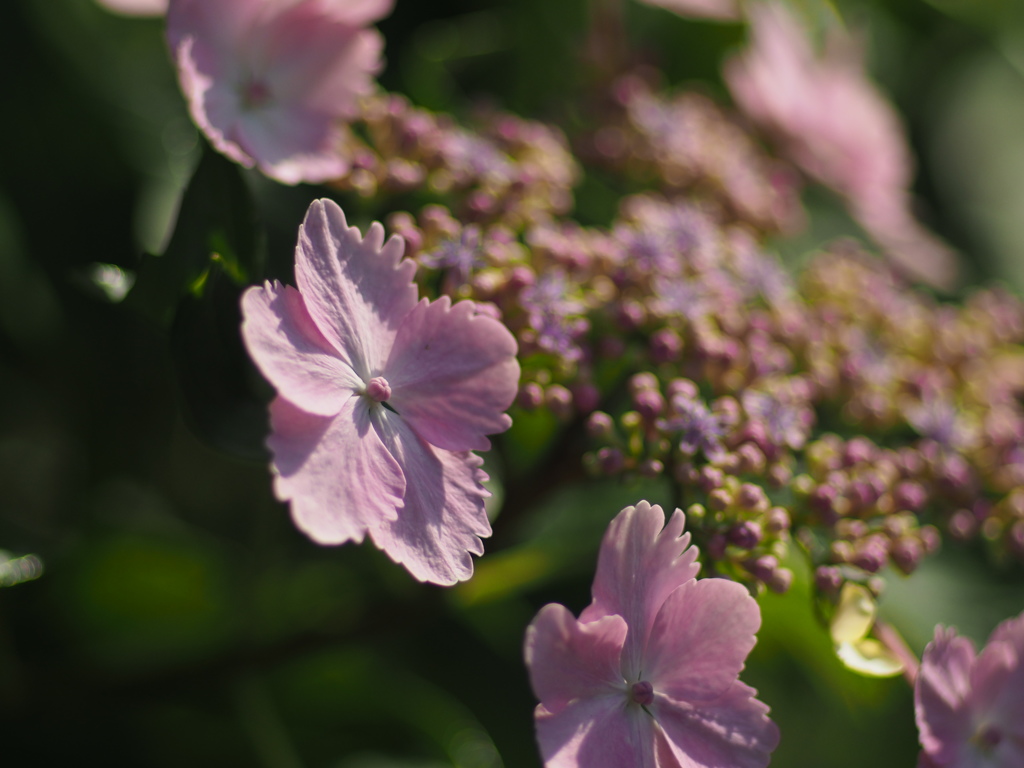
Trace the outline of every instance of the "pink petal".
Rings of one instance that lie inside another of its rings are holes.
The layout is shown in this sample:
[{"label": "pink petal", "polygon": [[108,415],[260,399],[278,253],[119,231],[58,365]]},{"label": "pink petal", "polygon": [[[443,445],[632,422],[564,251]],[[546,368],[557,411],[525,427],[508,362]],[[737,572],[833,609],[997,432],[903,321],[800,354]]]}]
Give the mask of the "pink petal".
[{"label": "pink petal", "polygon": [[300,294],[292,287],[268,282],[262,287],[251,287],[242,296],[243,317],[242,334],[248,351],[262,372],[282,396],[308,413],[327,416],[335,415],[354,393],[361,391],[364,385],[347,364],[341,361],[337,353],[316,327],[309,315]]},{"label": "pink petal", "polygon": [[641,669],[641,657],[652,625],[667,596],[684,582],[694,579],[699,570],[696,548],[688,548],[690,533],[683,534],[685,515],[677,509],[666,525],[663,509],[642,500],[634,507],[627,507],[612,520],[602,542],[592,592],[594,601],[581,613],[580,622],[590,622],[610,614],[622,615],[630,629],[623,655],[623,674],[632,681],[637,681]]},{"label": "pink petal", "polygon": [[663,728],[679,768],[763,768],[769,764],[771,752],[778,746],[780,735],[777,726],[767,717],[768,707],[754,698],[756,691],[737,680],[717,699],[693,707],[658,695],[652,709],[659,725]]},{"label": "pink petal", "polygon": [[371,225],[364,240],[356,227],[348,227],[343,210],[331,200],[313,201],[299,230],[295,270],[297,283],[311,317],[325,337],[364,381],[380,374],[402,319],[417,303],[417,288],[412,282],[415,263],[401,260],[405,242],[397,236],[384,243],[384,229],[376,222]]},{"label": "pink petal", "polygon": [[488,477],[480,468],[482,460],[474,454],[451,452],[434,448],[419,438],[400,416],[379,407],[373,411],[374,424],[383,442],[402,468],[406,481],[404,498],[396,519],[381,522],[369,531],[374,543],[396,562],[404,565],[416,579],[447,586],[471,577],[473,570],[471,554],[480,555],[483,551],[482,537],[490,536],[491,530],[484,506],[484,498],[490,495],[480,484]]},{"label": "pink petal", "polygon": [[652,627],[643,657],[642,677],[652,683],[655,690],[681,702],[703,702],[717,698],[735,682],[749,653],[756,642],[756,633],[760,626],[760,611],[756,602],[742,585],[725,579],[710,578],[698,581],[690,580],[679,587],[666,598]]},{"label": "pink petal", "polygon": [[580,699],[554,714],[540,704],[535,711],[537,738],[547,768],[669,768],[656,762],[654,754],[656,722],[639,706],[627,706],[625,695],[620,694]]},{"label": "pink petal", "polygon": [[394,0],[320,0],[321,13],[331,16],[335,20],[354,26],[364,26],[374,23],[390,14],[394,5]]},{"label": "pink petal", "polygon": [[994,718],[1002,728],[1004,733],[1013,734],[1018,742],[1017,747],[1024,753],[1024,613],[1019,616],[1002,622],[992,634],[988,646],[979,656],[979,662],[984,658],[989,647],[1002,647],[1002,653],[1007,660],[1007,675],[1002,679],[997,693],[991,699],[991,710]]},{"label": "pink petal", "polygon": [[589,624],[580,623],[563,605],[549,604],[544,606],[527,629],[525,639],[525,658],[534,692],[549,711],[558,712],[574,699],[616,694],[626,700],[626,684],[620,670],[620,658],[627,631],[626,622],[619,616],[611,615]]},{"label": "pink petal", "polygon": [[970,640],[957,636],[955,631],[938,626],[933,640],[925,647],[915,686],[915,712],[921,745],[938,763],[946,763],[951,759],[958,745],[970,737],[970,713],[967,702],[970,696],[970,671],[975,659],[975,650]]},{"label": "pink petal", "polygon": [[167,12],[167,0],[98,0],[99,4],[114,12],[126,15],[143,16],[157,16]]},{"label": "pink petal", "polygon": [[736,20],[740,18],[740,11],[735,0],[640,0],[648,5],[659,6],[672,11],[683,17],[694,17],[724,20]]},{"label": "pink petal", "polygon": [[179,81],[193,120],[209,139],[214,148],[235,162],[246,167],[255,166],[255,160],[238,144],[236,116],[239,112],[239,97],[235,90],[224,84],[231,76],[223,70],[224,63],[210,55],[209,48],[199,45],[194,37],[188,35],[173,50],[178,70]]},{"label": "pink petal", "polygon": [[323,544],[338,544],[348,541],[362,541],[367,530],[395,519],[406,491],[406,482],[398,463],[388,452],[371,425],[367,398],[352,395],[334,418],[308,414],[280,396],[272,402],[270,409],[272,433],[266,442],[274,455],[275,491],[279,499],[289,502],[295,524],[316,542]]},{"label": "pink petal", "polygon": [[510,406],[517,393],[520,369],[516,359],[517,343],[503,323],[483,315],[477,315],[473,302],[463,301],[452,307],[447,296],[432,303],[422,300],[403,320],[383,372],[394,391],[390,403],[423,439],[440,448],[451,450],[489,450],[490,442],[484,435],[505,431],[512,421],[503,411]]},{"label": "pink petal", "polygon": [[316,3],[307,1],[295,4],[256,29],[248,42],[255,72],[268,87],[270,101],[294,107],[300,107],[328,118],[349,118],[354,115],[356,96],[372,91],[373,78],[382,68],[383,37],[374,29],[364,29],[334,18]]}]

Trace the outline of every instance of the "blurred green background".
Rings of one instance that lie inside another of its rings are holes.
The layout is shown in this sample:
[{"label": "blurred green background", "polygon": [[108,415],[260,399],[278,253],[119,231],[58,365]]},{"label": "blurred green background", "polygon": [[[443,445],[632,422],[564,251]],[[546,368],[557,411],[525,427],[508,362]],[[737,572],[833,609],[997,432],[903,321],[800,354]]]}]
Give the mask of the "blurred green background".
[{"label": "blurred green background", "polygon": [[[541,604],[558,600],[577,613],[587,602],[597,542],[617,509],[663,490],[583,482],[571,467],[533,494],[522,492],[524,468],[542,461],[553,425],[525,417],[487,462],[510,503],[473,581],[449,591],[420,585],[371,547],[318,548],[293,529],[285,507],[273,500],[262,442],[267,391],[237,342],[237,288],[213,270],[202,299],[146,293],[153,301],[118,301],[143,254],[165,251],[179,200],[204,151],[177,89],[158,21],[115,17],[88,0],[5,0],[0,6],[0,68],[5,86],[0,135],[0,545],[0,584],[42,563],[42,577],[0,589],[0,764],[57,766],[94,759],[110,766],[263,766],[267,768],[486,768],[540,765],[532,733],[533,699],[521,661],[521,633]],[[879,0],[841,4],[843,17],[870,30],[871,67],[905,116],[920,163],[917,191],[925,220],[963,251],[972,280],[1002,280],[1019,293],[1024,285],[1024,8],[1020,0]],[[478,98],[527,116],[571,123],[589,9],[584,0],[402,1],[382,24],[389,64],[381,83],[428,108],[462,113]],[[911,694],[903,680],[864,680],[842,669],[811,615],[804,573],[791,595],[763,597],[764,628],[745,675],[783,730],[774,766],[908,766],[917,758]],[[996,572],[973,547],[948,547],[909,581],[894,577],[882,609],[919,653],[938,621],[955,624],[981,643],[998,621],[1024,608],[1021,572]],[[209,156],[201,169],[217,196],[190,204],[232,223],[223,236],[251,273],[287,276],[298,222],[317,188],[284,188]],[[663,68],[670,83],[690,83],[725,100],[718,64],[744,40],[742,26],[688,21],[646,6],[627,5],[625,33],[637,54]],[[852,227],[834,198],[811,192],[809,244]],[[360,225],[383,212],[351,202]],[[581,206],[597,194],[585,186]]]}]

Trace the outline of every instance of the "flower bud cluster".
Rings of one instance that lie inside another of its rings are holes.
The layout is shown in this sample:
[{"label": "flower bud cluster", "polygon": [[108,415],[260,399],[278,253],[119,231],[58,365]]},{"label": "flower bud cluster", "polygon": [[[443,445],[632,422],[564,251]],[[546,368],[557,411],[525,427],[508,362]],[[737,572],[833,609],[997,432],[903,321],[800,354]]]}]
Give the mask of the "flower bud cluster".
[{"label": "flower bud cluster", "polygon": [[458,200],[458,218],[468,222],[502,222],[516,227],[528,221],[568,212],[574,203],[571,190],[579,175],[579,167],[568,149],[564,136],[557,128],[502,113],[481,113],[476,131],[460,126],[450,117],[413,106],[402,96],[376,92],[360,101],[359,113],[348,130],[346,153],[352,159],[350,170],[333,184],[339,189],[352,190],[367,198],[383,194],[425,191],[449,201]]}]

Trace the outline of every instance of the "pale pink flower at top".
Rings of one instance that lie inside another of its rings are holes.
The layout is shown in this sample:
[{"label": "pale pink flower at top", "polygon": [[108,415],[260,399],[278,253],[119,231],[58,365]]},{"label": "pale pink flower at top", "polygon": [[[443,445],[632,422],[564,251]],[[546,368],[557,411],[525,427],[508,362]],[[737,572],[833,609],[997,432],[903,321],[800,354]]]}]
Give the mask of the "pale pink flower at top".
[{"label": "pale pink flower at top", "polygon": [[753,41],[745,52],[728,62],[724,71],[727,83],[741,110],[776,136],[784,153],[811,176],[845,196],[853,216],[906,274],[936,286],[949,287],[956,277],[955,254],[913,218],[909,188],[913,173],[913,161],[898,114],[865,73],[862,53],[853,40],[833,34],[823,54],[816,53],[801,22],[781,3],[754,3],[749,9]]},{"label": "pale pink flower at top", "polygon": [[591,603],[576,620],[563,605],[545,605],[526,632],[525,655],[534,691],[541,701],[535,713],[538,740],[547,768],[750,768],[766,766],[779,740],[778,728],[767,717],[768,708],[754,698],[756,691],[737,680],[761,622],[759,608],[745,588],[735,582],[714,578],[698,580],[697,551],[683,532],[685,516],[677,509],[666,525],[662,508],[643,501],[622,511],[610,524],[600,550]]},{"label": "pale pink flower at top", "polygon": [[118,14],[136,16],[158,16],[163,14],[167,11],[168,0],[96,0],[100,5]]},{"label": "pale pink flower at top", "polygon": [[348,224],[341,209],[328,199],[313,202],[299,231],[295,268],[298,289],[275,282],[248,289],[242,297],[244,341],[254,361],[279,393],[269,409],[276,496],[289,502],[296,525],[318,543],[362,542],[365,535],[420,580],[446,585],[469,578],[473,570],[471,554],[482,554],[482,538],[491,534],[485,512],[482,461],[470,451],[490,449],[488,435],[506,430],[512,422],[504,412],[518,391],[519,369],[514,338],[501,322],[479,312],[472,301],[417,300],[414,262],[402,259],[404,242],[396,236],[386,242],[381,224],[373,223],[364,238]]},{"label": "pale pink flower at top", "polygon": [[971,640],[958,636],[952,628],[937,627],[933,641],[926,646],[915,685],[915,710],[922,750],[919,762],[920,768],[1024,768],[1024,613],[1001,623],[992,634],[986,647],[978,655]]},{"label": "pale pink flower at top", "polygon": [[343,176],[349,165],[342,149],[344,123],[355,115],[357,97],[372,90],[374,77],[381,67],[383,42],[379,32],[366,26],[389,13],[394,0],[170,0],[167,19],[168,39],[192,117],[218,151],[245,167],[257,166],[264,174],[284,183],[321,182]]},{"label": "pale pink flower at top", "polygon": [[722,20],[737,20],[742,16],[738,0],[638,0],[646,4],[665,8],[685,17],[695,17]]}]

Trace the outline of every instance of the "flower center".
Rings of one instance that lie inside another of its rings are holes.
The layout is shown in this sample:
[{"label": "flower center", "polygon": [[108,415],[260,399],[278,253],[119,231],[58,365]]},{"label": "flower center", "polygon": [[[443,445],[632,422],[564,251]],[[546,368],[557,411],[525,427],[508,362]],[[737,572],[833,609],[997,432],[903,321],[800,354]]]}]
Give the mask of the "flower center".
[{"label": "flower center", "polygon": [[631,685],[630,694],[631,701],[641,706],[647,706],[653,703],[654,699],[654,689],[650,682],[641,680]]},{"label": "flower center", "polygon": [[242,89],[242,105],[243,109],[250,110],[258,109],[267,103],[271,97],[271,92],[269,87],[262,79],[254,78],[245,83]]},{"label": "flower center", "polygon": [[972,740],[979,749],[984,753],[988,753],[998,745],[1002,739],[1002,733],[997,727],[991,724],[986,724],[977,730]]},{"label": "flower center", "polygon": [[375,377],[370,380],[366,387],[365,394],[374,401],[378,403],[382,403],[386,401],[391,397],[392,393],[391,387],[384,377]]}]

